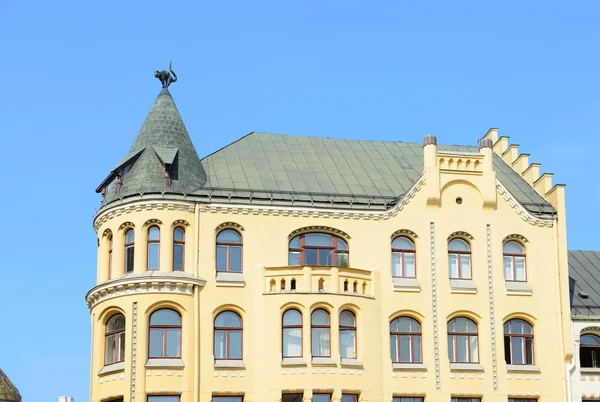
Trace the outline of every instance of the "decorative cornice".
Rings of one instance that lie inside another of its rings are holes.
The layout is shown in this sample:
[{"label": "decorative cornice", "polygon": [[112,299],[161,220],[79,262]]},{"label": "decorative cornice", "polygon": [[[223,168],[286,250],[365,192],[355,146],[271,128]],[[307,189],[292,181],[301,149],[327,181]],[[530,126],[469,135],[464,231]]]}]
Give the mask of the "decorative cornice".
[{"label": "decorative cornice", "polygon": [[144,223],[144,227],[146,227],[152,225],[162,225],[162,222],[158,219],[149,219]]},{"label": "decorative cornice", "polygon": [[228,228],[226,227],[238,229],[240,231],[244,231],[244,228],[240,225],[234,222],[223,222],[216,227],[215,231],[217,231],[217,232],[224,228]]},{"label": "decorative cornice", "polygon": [[504,186],[497,178],[496,182],[497,192],[521,218],[531,225],[543,227],[553,227],[553,220],[536,218],[520,204],[508,190]]},{"label": "decorative cornice", "polygon": [[407,235],[413,238],[418,238],[418,236],[413,231],[406,229],[401,229],[396,231],[391,235],[391,239],[393,239],[401,235]]},{"label": "decorative cornice", "polygon": [[529,242],[528,241],[524,236],[517,234],[510,234],[503,239],[503,243],[504,243],[511,240],[519,240],[525,243]]},{"label": "decorative cornice", "polygon": [[325,232],[335,234],[350,240],[350,236],[345,232],[338,229],[326,226],[307,226],[295,230],[290,233],[288,237],[290,239],[301,233],[312,232],[318,231],[321,232]]},{"label": "decorative cornice", "polygon": [[94,219],[94,227],[97,231],[99,227],[106,222],[116,217],[135,212],[158,210],[194,212],[194,203],[190,202],[180,202],[153,200],[147,200],[149,201],[136,202],[129,204],[116,206],[103,211]]},{"label": "decorative cornice", "polygon": [[119,230],[122,230],[128,227],[135,227],[134,223],[128,221],[123,223],[122,223],[119,228]]},{"label": "decorative cornice", "polygon": [[150,271],[142,274],[129,273],[120,277],[101,284],[91,289],[86,296],[86,300],[88,308],[92,309],[96,304],[109,299],[132,294],[149,293],[176,293],[189,295],[193,295],[193,286],[205,286],[206,280],[183,273]]},{"label": "decorative cornice", "polygon": [[103,233],[102,237],[105,237],[112,233],[111,229],[105,229]]},{"label": "decorative cornice", "polygon": [[470,240],[474,240],[474,237],[468,233],[463,231],[456,231],[449,235],[447,239],[449,241],[454,238],[461,237],[466,238]]},{"label": "decorative cornice", "polygon": [[173,228],[177,226],[182,226],[189,227],[190,225],[186,220],[178,219],[179,220],[175,220],[172,225]]}]

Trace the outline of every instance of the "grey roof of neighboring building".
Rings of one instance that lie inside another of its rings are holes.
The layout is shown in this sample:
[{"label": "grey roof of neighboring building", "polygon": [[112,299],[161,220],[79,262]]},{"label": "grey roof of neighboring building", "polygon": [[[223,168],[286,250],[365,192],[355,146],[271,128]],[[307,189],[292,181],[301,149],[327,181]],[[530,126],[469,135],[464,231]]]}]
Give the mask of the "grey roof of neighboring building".
[{"label": "grey roof of neighboring building", "polygon": [[590,251],[572,250],[568,252],[569,276],[569,283],[571,307],[571,315],[574,317],[584,318],[590,316],[595,316],[600,319],[600,251]]},{"label": "grey roof of neighboring building", "polygon": [[[423,145],[417,143],[352,140],[272,134],[253,132],[209,155],[200,161],[170,93],[162,89],[126,157],[122,159],[98,188],[98,192],[109,185],[125,167],[131,167],[118,193],[113,185],[104,197],[103,206],[122,198],[144,194],[175,194],[195,197],[202,201],[277,204],[304,206],[341,207],[359,209],[385,209],[392,206],[409,191],[423,174]],[[494,167],[498,178],[511,194],[532,214],[545,218],[552,217],[555,211],[525,180],[500,158],[494,155]],[[439,145],[437,150],[480,154],[477,146]],[[172,187],[165,189],[164,170],[166,164],[173,167]]]}]

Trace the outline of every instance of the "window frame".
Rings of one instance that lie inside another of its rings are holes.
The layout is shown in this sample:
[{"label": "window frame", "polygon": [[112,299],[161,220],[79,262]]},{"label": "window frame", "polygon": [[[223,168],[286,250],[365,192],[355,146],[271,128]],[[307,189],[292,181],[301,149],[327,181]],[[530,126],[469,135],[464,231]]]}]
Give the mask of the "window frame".
[{"label": "window frame", "polygon": [[[243,238],[242,233],[235,228],[231,227],[225,227],[218,231],[216,238],[215,245],[216,255],[215,261],[217,266],[215,267],[217,272],[224,272],[243,273]],[[240,247],[240,271],[231,271],[231,247]],[[226,270],[220,270],[218,263],[218,252],[219,246],[226,247],[227,251],[227,257]],[[223,241],[219,241],[219,235],[224,232],[230,230],[238,234],[240,238],[240,242]]]},{"label": "window frame", "polygon": [[332,393],[330,392],[313,392],[313,396],[311,397],[311,401],[314,401],[314,396],[317,395],[325,395],[329,396],[329,402],[332,402]]},{"label": "window frame", "polygon": [[[513,239],[503,242],[503,266],[505,281],[510,282],[527,282],[528,277],[527,272],[527,266],[526,249],[524,244]],[[516,266],[515,262],[517,257],[522,257],[524,264],[524,280],[517,280],[516,270]],[[506,244],[513,242],[519,244],[525,252],[521,254],[517,253],[507,253],[504,249]],[[511,267],[512,279],[506,278],[505,260],[506,256],[511,258]]]},{"label": "window frame", "polygon": [[[281,331],[282,336],[281,341],[282,339],[282,358],[303,358],[303,314],[299,309],[295,308],[290,308],[286,309],[282,315],[282,333]],[[285,338],[284,334],[286,329],[300,329],[300,355],[296,356],[286,355],[286,349]],[[290,311],[297,311],[300,315],[300,324],[285,324],[285,320],[284,315]]]},{"label": "window frame", "polygon": [[[119,363],[124,361],[125,357],[125,353],[123,353],[122,359],[118,360],[118,353],[120,350],[120,334],[123,333],[126,337],[126,321],[125,316],[122,312],[117,312],[109,317],[106,321],[105,327],[104,342],[104,365],[107,366],[113,364]],[[117,345],[114,350],[113,355],[113,361],[109,363],[106,358],[107,356],[106,350],[107,342],[107,338],[114,336],[117,341]],[[122,316],[124,323],[123,328],[109,332],[108,331],[108,326],[110,321],[118,316]],[[122,341],[125,342],[125,340]]]},{"label": "window frame", "polygon": [[[478,325],[475,321],[468,317],[464,316],[457,316],[448,321],[448,325],[453,322],[454,327],[453,331],[448,330],[447,335],[453,337],[453,350],[452,348],[453,354],[452,359],[450,359],[450,363],[455,364],[479,364],[480,360],[480,351],[478,337]],[[457,361],[458,353],[458,336],[467,336],[467,361],[463,362]],[[466,319],[472,322],[475,326],[476,332],[460,332],[456,331],[456,324],[454,321],[460,318]],[[470,343],[472,337],[475,337],[477,344],[477,360],[474,361],[471,354],[471,341]],[[449,344],[448,347],[449,350]]]},{"label": "window frame", "polygon": [[[324,308],[320,307],[315,309],[311,313],[310,319],[311,327],[311,358],[331,358],[331,315],[329,311]],[[324,329],[325,327],[328,331],[329,353],[328,355],[313,355],[313,348],[314,344],[313,343],[315,340],[313,334],[313,329]],[[313,314],[320,310],[324,311],[327,315],[328,319],[328,324],[313,324]]]},{"label": "window frame", "polygon": [[[180,312],[172,308],[167,307],[163,307],[155,310],[149,315],[148,322],[148,359],[180,359],[182,355],[183,334],[182,327],[182,316]],[[179,325],[169,324],[150,324],[152,315],[161,310],[169,310],[175,312],[179,317]],[[179,329],[179,356],[167,356],[167,337],[168,329]],[[150,347],[151,337],[150,335],[151,329],[163,329],[162,338],[162,356],[150,356]]]},{"label": "window frame", "polygon": [[[346,260],[348,267],[350,266],[349,261],[349,246],[348,241],[337,235],[327,232],[304,232],[306,233],[301,233],[289,239],[288,246],[288,264],[290,264],[289,258],[290,252],[295,252],[299,253],[299,266],[307,266],[306,261],[306,254],[305,250],[309,249],[316,250],[331,250],[332,256],[332,260],[331,265],[320,265],[320,253],[317,251],[317,264],[310,265],[308,266],[323,267],[340,267],[338,259],[338,254],[342,254],[346,256]],[[320,234],[331,236],[331,246],[313,246],[305,244],[305,235]],[[295,238],[299,238],[299,247],[295,248],[291,247],[291,243]],[[346,249],[338,249],[338,240],[340,240],[346,245]]]},{"label": "window frame", "polygon": [[[404,278],[417,279],[417,270],[416,249],[415,240],[405,235],[400,235],[392,238],[392,245],[391,249],[392,255],[392,277],[397,278]],[[413,245],[413,249],[409,249],[395,248],[393,246],[394,241],[399,238],[404,238],[410,241]],[[410,276],[406,275],[405,260],[405,254],[412,254],[414,267],[413,268],[414,272],[414,276]],[[393,262],[394,253],[400,253],[401,257],[401,276],[394,275],[394,271]]]},{"label": "window frame", "polygon": [[[135,271],[135,231],[131,226],[125,230],[124,235],[124,273],[131,273]],[[127,234],[131,231],[133,235],[133,241],[129,242],[127,240]],[[131,257],[131,264],[128,264],[129,260],[128,251],[130,249],[132,250]],[[130,270],[128,270],[128,265],[132,266]]]},{"label": "window frame", "polygon": [[[450,279],[465,280],[472,280],[473,273],[472,272],[473,265],[472,262],[472,246],[470,242],[466,239],[462,237],[454,237],[449,239],[447,244],[448,246],[448,259],[449,277]],[[462,255],[469,255],[469,277],[461,277],[461,273]],[[469,251],[460,250],[456,250],[450,249],[450,243],[454,240],[461,240],[467,244]],[[450,255],[454,254],[458,255],[457,256],[457,270],[458,276],[453,278],[452,274],[452,270],[450,268]]]},{"label": "window frame", "polygon": [[[173,271],[181,272],[185,271],[185,244],[186,230],[181,226],[175,226],[173,229]],[[176,246],[181,244],[181,269],[175,269],[175,264]],[[176,240],[175,233],[178,229],[182,231],[183,235],[183,240]]]},{"label": "window frame", "polygon": [[[392,363],[405,364],[423,364],[423,356],[422,329],[422,325],[419,321],[414,318],[410,316],[399,316],[390,321],[390,339],[393,335],[395,337],[396,347],[397,352],[395,357],[392,359]],[[392,331],[391,328],[393,322],[402,318],[410,318],[410,326],[412,330],[412,321],[416,322],[419,326],[419,331],[408,331],[410,332],[402,331]],[[409,342],[411,350],[410,362],[402,361],[401,356],[401,336],[409,336]],[[415,349],[414,342],[414,338],[418,336],[420,339],[419,351],[420,357],[419,361],[415,361],[414,353]],[[390,343],[391,345],[391,338]],[[391,349],[390,352],[391,355]]]},{"label": "window frame", "polygon": [[[225,357],[220,357],[214,356],[215,361],[221,360],[237,360],[242,361],[244,355],[243,328],[243,320],[240,314],[233,310],[224,310],[215,315],[213,322],[213,354],[214,354],[216,343],[216,337],[217,331],[225,331]],[[240,327],[225,326],[221,327],[216,325],[216,321],[219,316],[224,313],[230,313],[234,314],[238,317],[240,321]],[[240,358],[234,358],[230,357],[231,341],[231,331],[240,331]]]},{"label": "window frame", "polygon": [[[146,271],[160,271],[160,247],[161,231],[159,226],[155,225],[150,225],[147,230],[147,257],[146,266],[147,264]],[[150,268],[150,255],[151,245],[155,244],[157,245],[157,264],[156,268]],[[158,239],[150,239],[150,231],[155,228],[158,230]]]},{"label": "window frame", "polygon": [[[505,358],[506,364],[513,365],[535,365],[535,358],[534,335],[534,331],[533,326],[527,320],[520,318],[513,318],[503,323],[503,331],[505,346]],[[514,338],[523,338],[521,351],[523,363],[515,363],[514,360],[513,344],[512,339]],[[521,321],[526,324],[531,328],[531,334],[517,333],[511,333],[512,326],[512,322],[517,320]],[[531,363],[527,363],[527,338],[531,339]],[[510,362],[506,360],[506,338],[508,338],[509,346]],[[508,324],[509,332],[507,333],[504,329],[504,325]]]},{"label": "window frame", "polygon": [[[355,312],[346,308],[345,310],[341,311],[338,318],[339,350],[341,360],[342,359],[357,359],[358,355],[358,351],[357,347],[358,343],[357,334],[357,318]],[[346,356],[346,357],[342,356],[342,341],[341,343],[342,332],[353,332],[354,344],[354,356],[350,357]],[[352,314],[354,321],[354,326],[342,325],[341,322],[341,315],[346,312]]]},{"label": "window frame", "polygon": [[112,279],[112,270],[113,266],[112,262],[113,256],[113,241],[114,237],[112,233],[111,232],[108,236],[108,279]]},{"label": "window frame", "polygon": [[[579,349],[580,347],[579,356],[579,362],[581,368],[585,369],[594,368],[592,369],[600,368],[600,343],[596,344],[587,344],[581,343],[581,338],[584,336],[591,336],[596,338],[600,341],[600,336],[595,333],[591,332],[585,332],[580,335],[580,342]],[[581,355],[586,349],[590,349],[589,353],[591,354],[592,366],[583,366],[582,363]]]}]

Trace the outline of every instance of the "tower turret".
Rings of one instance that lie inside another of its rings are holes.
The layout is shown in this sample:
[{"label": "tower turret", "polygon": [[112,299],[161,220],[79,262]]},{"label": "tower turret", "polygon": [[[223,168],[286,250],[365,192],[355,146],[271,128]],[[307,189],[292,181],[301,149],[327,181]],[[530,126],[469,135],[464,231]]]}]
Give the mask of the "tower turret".
[{"label": "tower turret", "polygon": [[16,387],[10,380],[0,368],[0,402],[21,402],[21,396],[18,389]]}]

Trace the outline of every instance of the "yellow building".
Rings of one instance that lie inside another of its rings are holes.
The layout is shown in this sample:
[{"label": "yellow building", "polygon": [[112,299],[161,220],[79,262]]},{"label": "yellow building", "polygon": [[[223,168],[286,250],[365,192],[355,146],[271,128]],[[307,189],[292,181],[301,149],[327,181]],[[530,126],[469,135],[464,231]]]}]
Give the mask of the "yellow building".
[{"label": "yellow building", "polygon": [[97,189],[104,198],[93,223],[98,237],[97,285],[86,294],[92,324],[91,401],[162,402],[291,402],[304,401],[483,402],[566,401],[566,369],[572,355],[563,185],[552,186],[551,174],[540,175],[540,167],[491,128],[477,146],[438,146],[435,136],[426,136],[423,144],[348,140],[252,133],[199,160],[169,91],[163,88],[128,153]]}]

